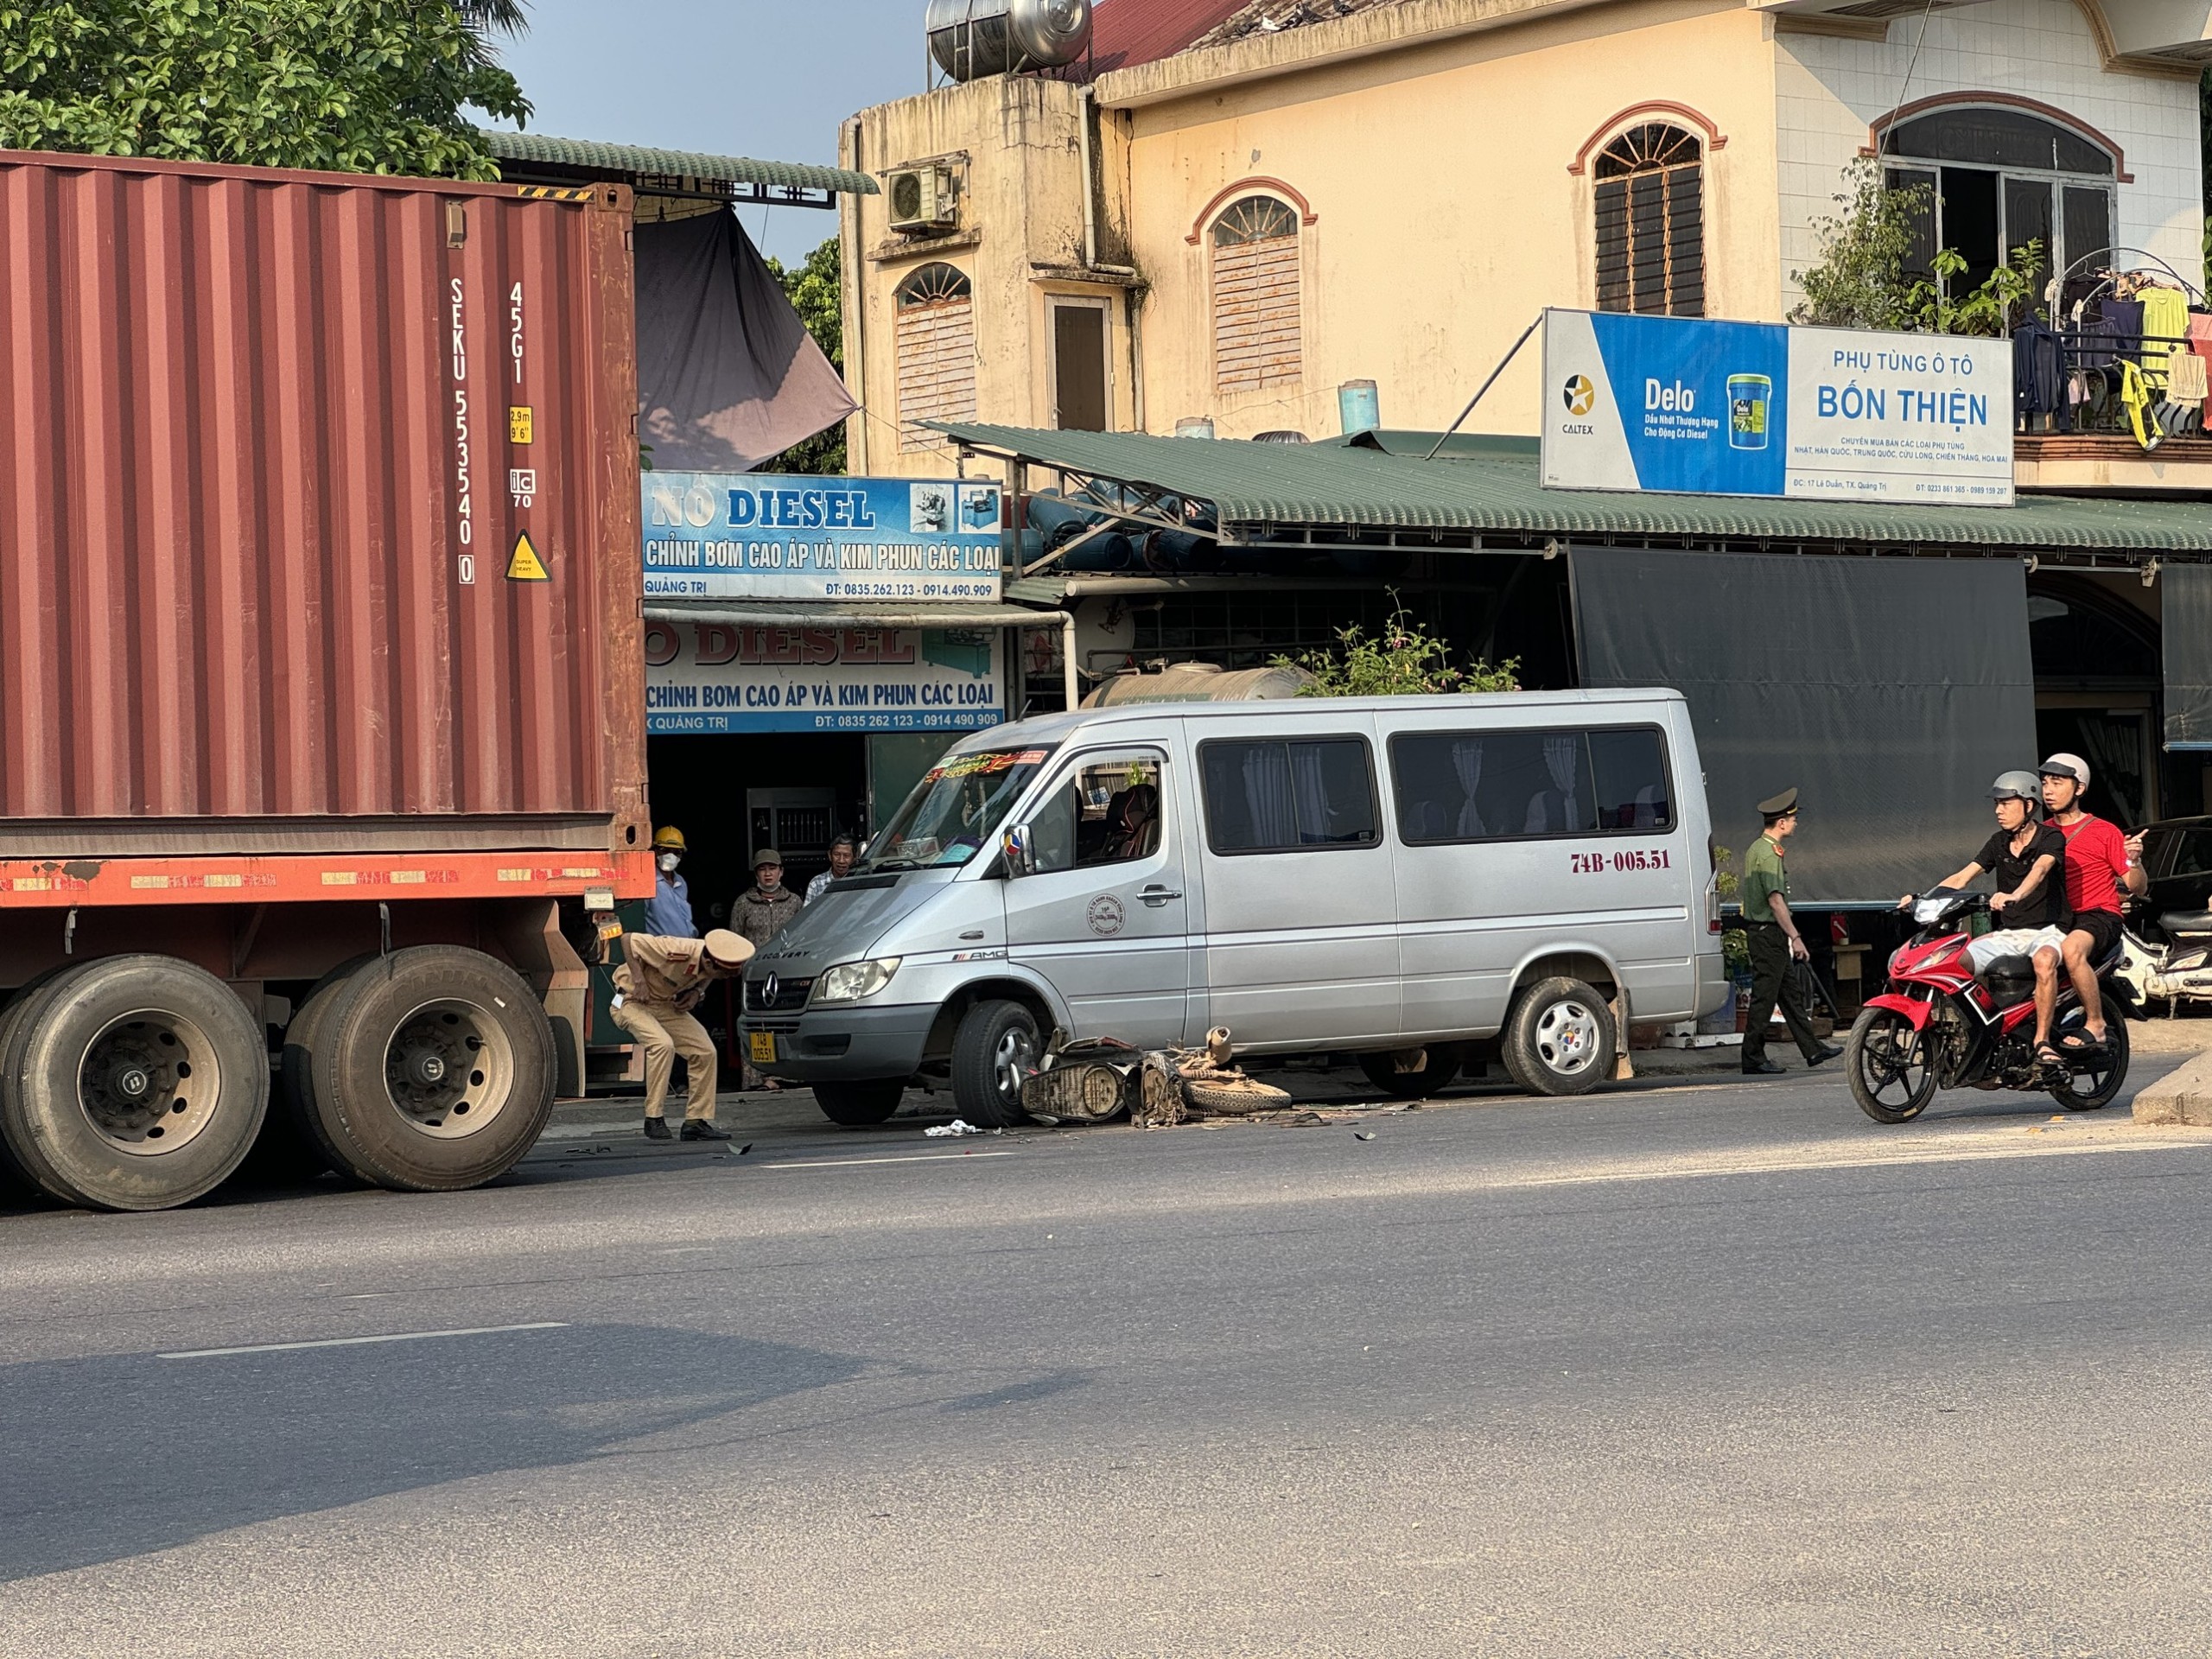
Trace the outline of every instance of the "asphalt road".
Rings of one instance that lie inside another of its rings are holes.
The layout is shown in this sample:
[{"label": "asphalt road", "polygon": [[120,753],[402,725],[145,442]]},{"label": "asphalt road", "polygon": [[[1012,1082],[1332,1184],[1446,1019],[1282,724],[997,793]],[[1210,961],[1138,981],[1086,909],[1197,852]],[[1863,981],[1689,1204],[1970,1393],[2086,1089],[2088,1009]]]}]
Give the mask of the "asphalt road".
[{"label": "asphalt road", "polygon": [[1660,1081],[1563,1103],[1491,1095],[1352,1121],[929,1141],[916,1128],[763,1129],[745,1158],[570,1121],[505,1185],[452,1198],[268,1193],[147,1217],[0,1214],[0,1654],[28,1656],[936,1655],[2152,1655],[2212,1644],[2210,1134],[2138,1130],[2118,1113],[2055,1122],[2032,1099],[1956,1095],[1902,1130],[1869,1124],[1831,1076],[1773,1082]]}]

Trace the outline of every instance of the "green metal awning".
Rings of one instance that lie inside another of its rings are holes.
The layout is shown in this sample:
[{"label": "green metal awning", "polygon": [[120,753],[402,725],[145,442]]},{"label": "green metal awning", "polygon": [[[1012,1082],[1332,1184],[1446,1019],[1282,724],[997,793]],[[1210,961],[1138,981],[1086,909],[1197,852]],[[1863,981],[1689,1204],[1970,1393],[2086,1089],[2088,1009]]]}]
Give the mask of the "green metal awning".
[{"label": "green metal awning", "polygon": [[556,137],[536,133],[485,130],[480,135],[493,156],[503,163],[651,179],[686,179],[763,190],[873,195],[879,193],[875,181],[866,175],[836,168]]},{"label": "green metal awning", "polygon": [[1433,461],[1424,458],[1436,435],[1386,431],[1300,445],[928,423],[972,449],[1211,506],[1224,545],[1372,544],[1378,531],[1396,546],[1469,544],[1487,537],[1608,539],[1707,544],[1755,543],[1953,550],[2212,555],[2212,504],[2184,500],[2023,495],[2012,507],[1968,507],[1547,490],[1541,486],[1535,439],[1476,435],[1452,438]]}]

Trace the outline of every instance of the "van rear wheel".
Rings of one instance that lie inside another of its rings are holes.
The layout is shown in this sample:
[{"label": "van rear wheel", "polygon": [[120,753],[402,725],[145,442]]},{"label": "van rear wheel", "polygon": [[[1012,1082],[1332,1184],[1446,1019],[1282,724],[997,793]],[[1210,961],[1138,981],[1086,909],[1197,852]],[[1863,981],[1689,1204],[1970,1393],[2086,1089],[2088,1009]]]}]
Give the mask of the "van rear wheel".
[{"label": "van rear wheel", "polygon": [[866,1127],[879,1124],[893,1116],[900,1105],[906,1084],[902,1078],[819,1084],[811,1086],[818,1107],[831,1122],[845,1127]]},{"label": "van rear wheel", "polygon": [[1516,1001],[1503,1034],[1502,1054],[1508,1073],[1527,1091],[1554,1096],[1580,1094],[1592,1088],[1611,1072],[1617,1039],[1608,1004],[1590,985],[1568,976],[1546,978],[1524,990]]},{"label": "van rear wheel", "polygon": [[988,1000],[978,1002],[961,1020],[952,1044],[950,1077],[956,1107],[962,1117],[984,1127],[1010,1127],[1028,1121],[1021,1104],[1022,1084],[1042,1054],[1041,1034],[1036,1015],[1024,1004],[1008,1000]]}]

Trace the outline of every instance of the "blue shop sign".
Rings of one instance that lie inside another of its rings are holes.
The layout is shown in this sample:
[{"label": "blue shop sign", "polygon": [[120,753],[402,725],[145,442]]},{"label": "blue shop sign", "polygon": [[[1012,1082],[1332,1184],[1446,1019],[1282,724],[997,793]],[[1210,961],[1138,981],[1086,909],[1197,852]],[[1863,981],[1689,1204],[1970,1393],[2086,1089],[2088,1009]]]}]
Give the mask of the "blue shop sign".
[{"label": "blue shop sign", "polygon": [[2005,505],[2014,499],[2011,346],[2004,340],[1555,310],[1545,313],[1541,462],[1543,485],[1554,488]]},{"label": "blue shop sign", "polygon": [[938,480],[786,475],[648,473],[643,475],[644,591],[653,597],[862,601],[880,602],[992,601],[1001,598],[1002,486],[995,480]]}]

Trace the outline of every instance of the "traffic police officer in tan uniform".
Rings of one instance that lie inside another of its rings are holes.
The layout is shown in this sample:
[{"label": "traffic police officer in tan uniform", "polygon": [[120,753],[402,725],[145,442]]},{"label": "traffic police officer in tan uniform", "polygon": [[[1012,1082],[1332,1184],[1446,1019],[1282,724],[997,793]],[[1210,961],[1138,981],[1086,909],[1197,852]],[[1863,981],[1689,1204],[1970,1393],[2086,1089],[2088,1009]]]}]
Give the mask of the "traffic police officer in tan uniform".
[{"label": "traffic police officer in tan uniform", "polygon": [[625,937],[626,960],[611,973],[616,993],[611,1013],[615,1022],[644,1047],[646,1088],[644,1130],[648,1139],[671,1139],[664,1113],[676,1054],[682,1053],[688,1068],[687,1103],[681,1138],[686,1141],[727,1141],[732,1137],[715,1125],[718,1059],[711,1037],[692,1013],[709,982],[737,976],[754,953],[754,945],[734,931],[717,928],[701,939],[633,933]]},{"label": "traffic police officer in tan uniform", "polygon": [[1812,1030],[1802,993],[1791,969],[1792,959],[1808,962],[1810,953],[1790,911],[1783,843],[1796,828],[1798,790],[1793,787],[1758,804],[1765,827],[1746,857],[1738,892],[1754,980],[1742,1051],[1742,1070],[1752,1075],[1778,1075],[1785,1069],[1765,1056],[1765,1043],[1771,1018],[1778,1003],[1790,1034],[1809,1067],[1840,1055],[1842,1049],[1821,1044]]}]

